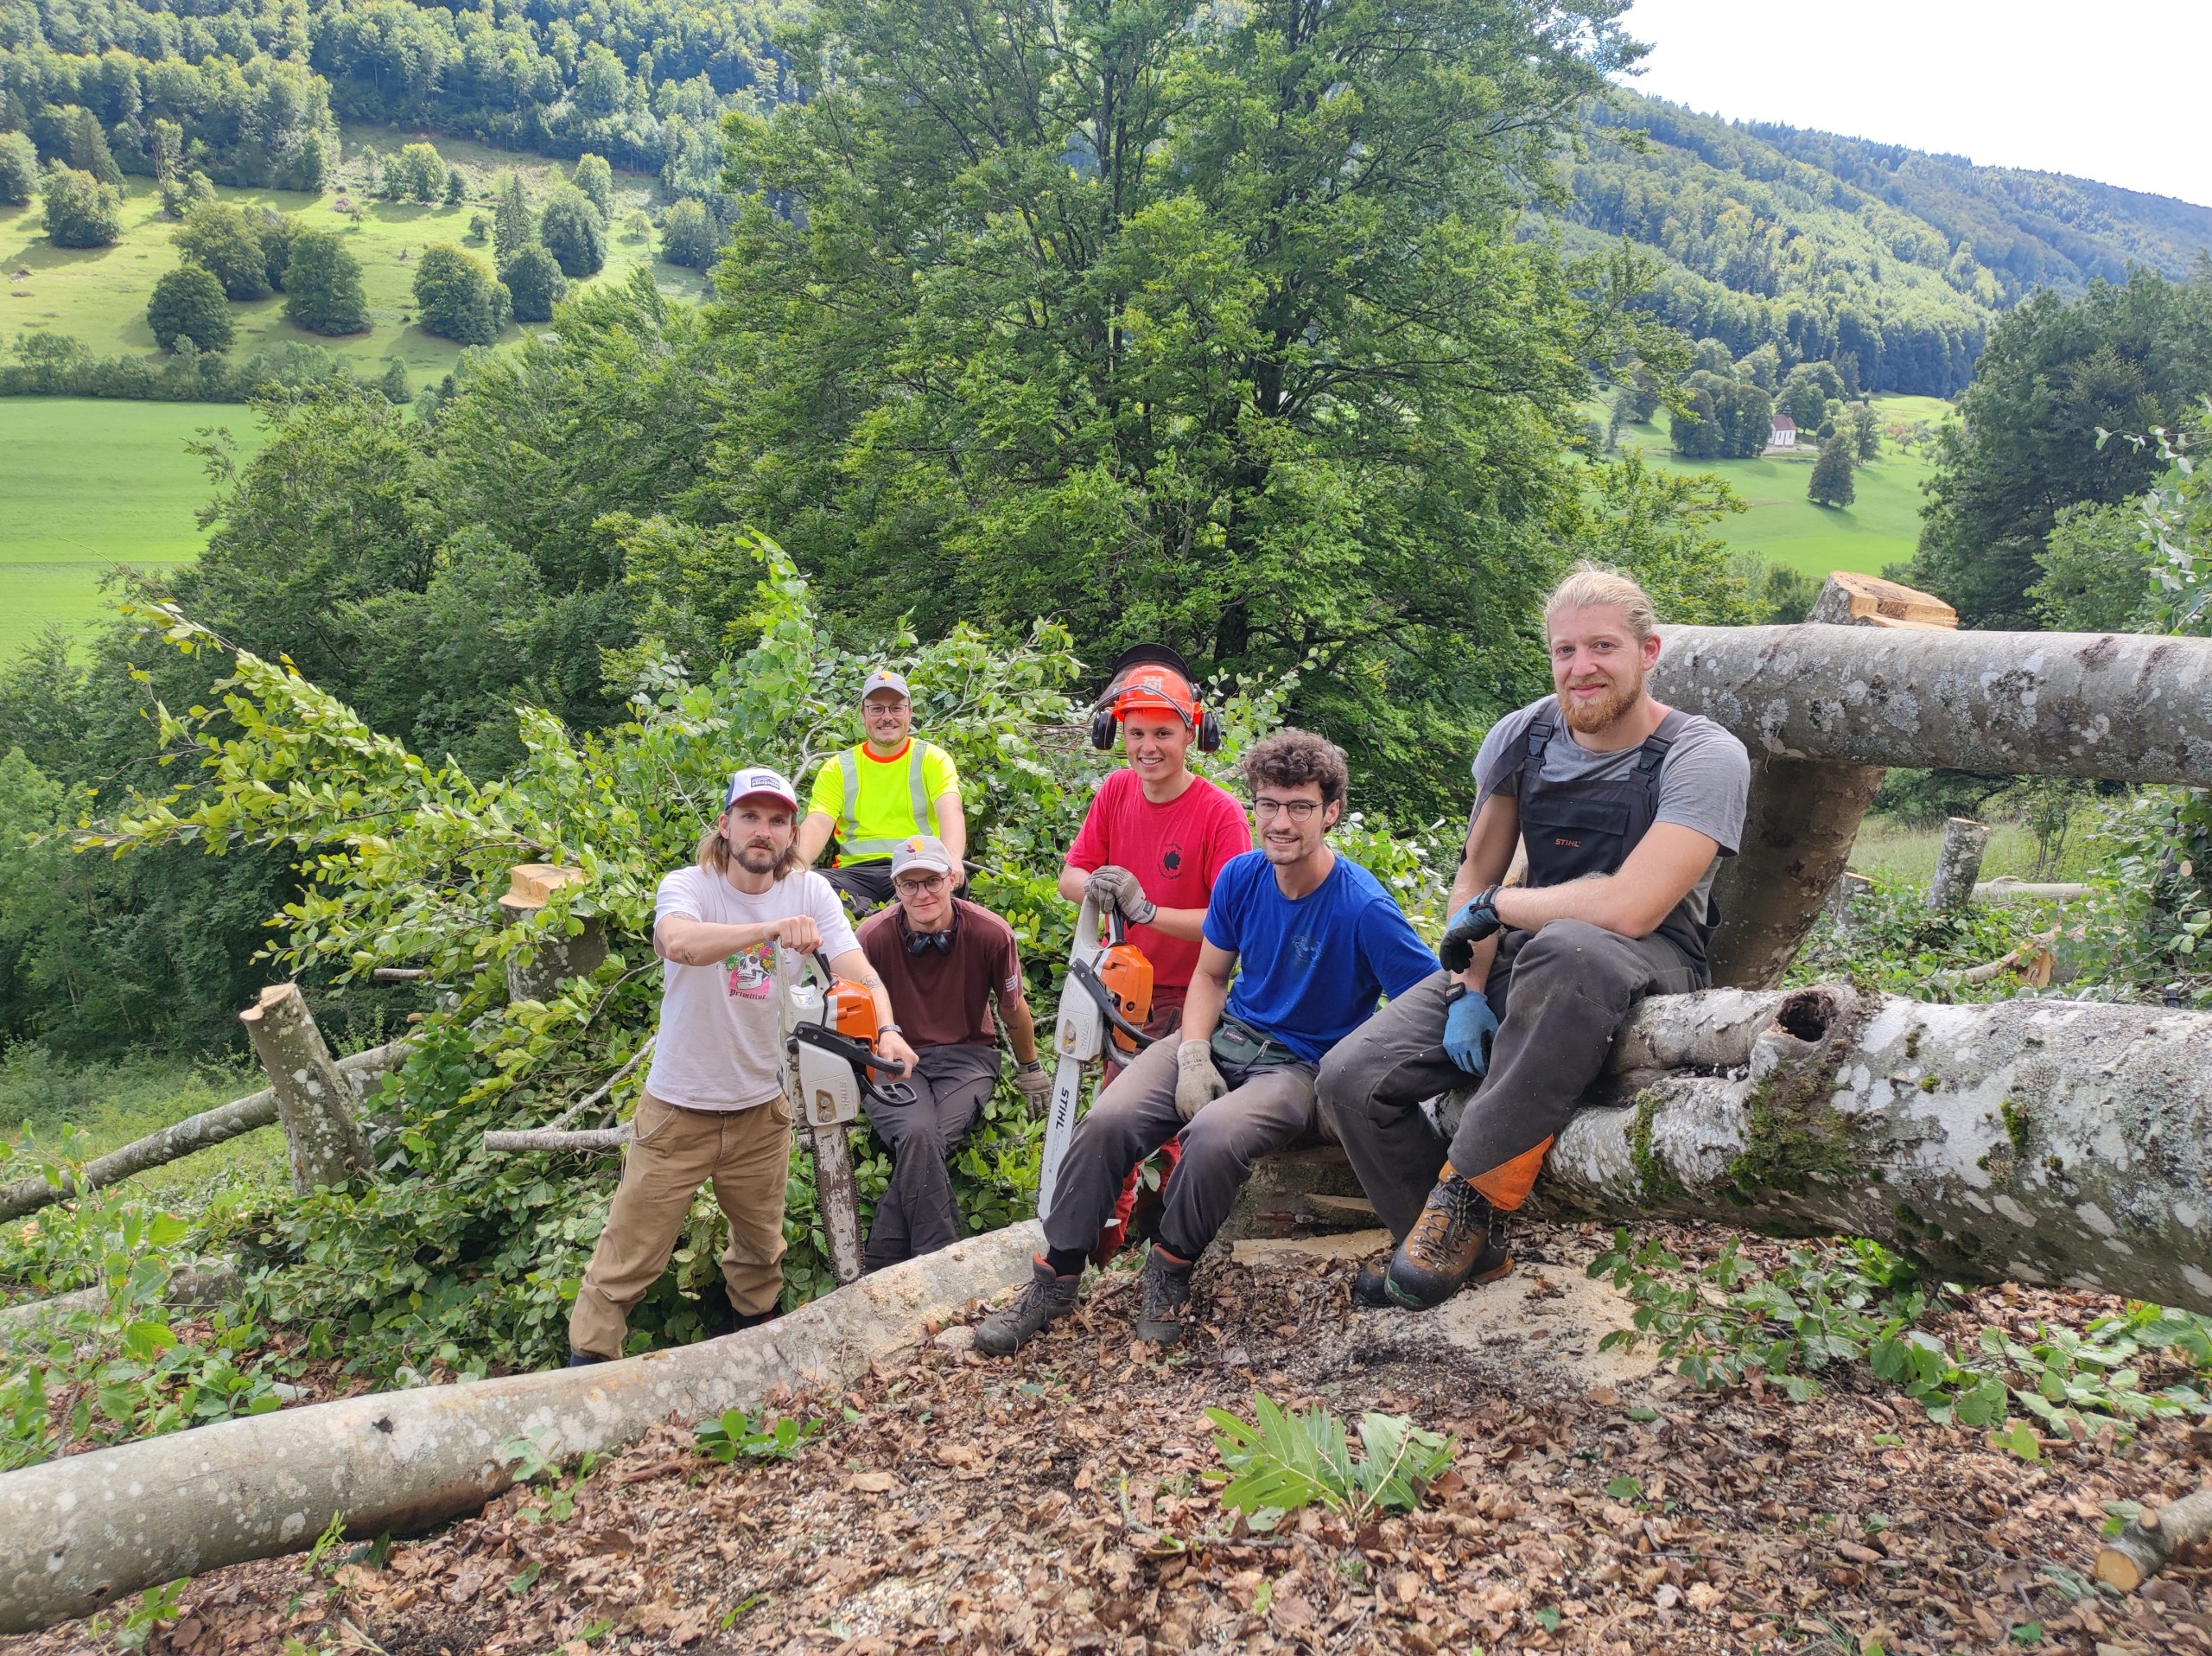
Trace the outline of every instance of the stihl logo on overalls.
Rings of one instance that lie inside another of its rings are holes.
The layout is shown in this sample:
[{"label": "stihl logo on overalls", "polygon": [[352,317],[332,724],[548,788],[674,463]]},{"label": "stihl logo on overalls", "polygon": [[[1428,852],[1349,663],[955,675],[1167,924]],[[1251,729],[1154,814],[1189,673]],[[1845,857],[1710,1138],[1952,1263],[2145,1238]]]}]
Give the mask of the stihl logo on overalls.
[{"label": "stihl logo on overalls", "polygon": [[1555,838],[1552,842],[1554,846],[1580,850],[1581,841],[1562,838]]}]

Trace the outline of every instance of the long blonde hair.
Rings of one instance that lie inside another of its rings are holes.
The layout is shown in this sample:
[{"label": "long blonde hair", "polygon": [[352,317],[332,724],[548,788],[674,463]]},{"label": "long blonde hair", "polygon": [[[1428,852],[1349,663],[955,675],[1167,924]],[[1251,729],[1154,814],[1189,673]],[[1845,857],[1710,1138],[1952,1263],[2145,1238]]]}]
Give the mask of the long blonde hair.
[{"label": "long blonde hair", "polygon": [[1622,610],[1626,624],[1640,645],[1651,637],[1657,624],[1655,606],[1643,588],[1630,577],[1588,561],[1579,562],[1548,597],[1543,608],[1548,634],[1548,618],[1558,610],[1573,608],[1613,607]]}]

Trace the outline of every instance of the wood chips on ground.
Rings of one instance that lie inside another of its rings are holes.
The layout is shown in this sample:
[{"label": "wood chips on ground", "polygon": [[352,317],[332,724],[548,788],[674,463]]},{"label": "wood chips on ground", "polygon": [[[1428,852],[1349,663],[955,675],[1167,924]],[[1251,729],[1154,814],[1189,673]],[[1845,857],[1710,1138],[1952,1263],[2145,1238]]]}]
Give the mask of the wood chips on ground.
[{"label": "wood chips on ground", "polygon": [[[2175,1423],[2149,1427],[2128,1453],[2056,1442],[2032,1465],[1989,1444],[1986,1432],[1929,1426],[1918,1408],[1859,1373],[1800,1406],[1764,1388],[1702,1394],[1673,1376],[1582,1393],[1510,1352],[1425,1353],[1397,1312],[1353,1313],[1347,1262],[1208,1265],[1185,1347],[1158,1361],[1132,1349],[1133,1275],[1109,1274],[1071,1320],[1007,1363],[933,1343],[838,1395],[779,1398],[779,1411],[825,1417],[824,1436],[792,1462],[716,1466],[695,1454],[688,1423],[671,1423],[585,1481],[566,1522],[530,1521],[544,1492],[518,1489],[437,1536],[395,1544],[383,1570],[354,1562],[310,1576],[298,1556],[216,1571],[194,1582],[145,1649],[212,1656],[307,1649],[430,1656],[741,1652],[875,1656],[906,1651],[1155,1653],[1220,1651],[1891,1652],[2212,1653],[2212,1569],[2177,1567],[2125,1601],[2087,1589],[2107,1500],[2158,1503],[2212,1481],[2212,1431]],[[1418,1513],[1360,1529],[1310,1508],[1277,1536],[1203,1540],[1230,1529],[1201,1474],[1217,1464],[1206,1405],[1247,1412],[1255,1387],[1285,1404],[1405,1413],[1458,1441],[1458,1462]],[[2118,1304],[2095,1296],[2009,1288],[1976,1292],[1947,1332],[2084,1321]],[[1523,1295],[1592,1255],[1599,1231],[1532,1226],[1516,1274],[1480,1293]],[[7,1656],[114,1648],[82,1622],[0,1643]],[[1710,1257],[1721,1233],[1653,1226],[1688,1258]],[[1751,1241],[1746,1257],[1772,1264],[1775,1245]]]}]

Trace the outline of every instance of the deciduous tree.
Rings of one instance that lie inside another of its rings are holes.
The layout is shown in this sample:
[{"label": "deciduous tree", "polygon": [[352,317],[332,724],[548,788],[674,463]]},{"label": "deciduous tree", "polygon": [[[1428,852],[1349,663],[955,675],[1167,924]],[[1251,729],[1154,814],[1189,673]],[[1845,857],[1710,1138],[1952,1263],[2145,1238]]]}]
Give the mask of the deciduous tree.
[{"label": "deciduous tree", "polygon": [[605,265],[607,227],[600,211],[588,196],[572,186],[561,186],[550,194],[540,216],[539,232],[543,244],[567,277],[581,279],[594,275]]},{"label": "deciduous tree", "polygon": [[114,245],[121,237],[121,192],[86,172],[69,168],[54,167],[47,171],[41,184],[44,225],[50,242],[60,247],[91,248]]},{"label": "deciduous tree", "polygon": [[0,131],[0,205],[27,206],[37,193],[39,169],[35,148],[28,136],[21,132]]},{"label": "deciduous tree", "polygon": [[509,289],[515,321],[524,322],[543,322],[550,320],[553,306],[565,297],[569,284],[557,262],[540,243],[531,242],[499,271],[500,277]]},{"label": "deciduous tree", "polygon": [[171,238],[186,258],[202,265],[218,278],[229,299],[249,302],[266,297],[272,290],[259,226],[238,207],[217,200],[194,205]]},{"label": "deciduous tree", "polygon": [[293,237],[285,283],[287,298],[283,314],[296,325],[315,334],[333,336],[360,333],[369,328],[371,320],[359,264],[337,235],[308,228]]},{"label": "deciduous tree", "polygon": [[508,291],[475,257],[450,244],[434,244],[423,250],[412,283],[419,321],[426,331],[467,344],[487,345],[494,341],[509,320],[511,304]]},{"label": "deciduous tree", "polygon": [[1518,0],[1348,0],[1325,7],[1261,0],[1228,12],[1165,0],[1110,0],[1067,14],[1013,0],[954,16],[934,0],[829,0],[793,39],[795,78],[820,93],[733,126],[729,185],[750,196],[718,275],[743,377],[764,394],[739,399],[728,430],[735,511],[781,535],[838,605],[942,629],[961,617],[1009,625],[1053,614],[1102,654],[1142,638],[1167,638],[1207,670],[1259,671],[1313,659],[1294,715],[1362,737],[1370,771],[1409,802],[1464,794],[1464,729],[1523,685],[1504,658],[1565,550],[1553,537],[1576,487],[1561,450],[1588,383],[1581,365],[1635,345],[1616,305],[1636,280],[1616,264],[1569,271],[1510,226],[1583,99],[1633,54],[1604,9]]},{"label": "deciduous tree", "polygon": [[188,263],[163,274],[156,283],[147,311],[148,322],[160,347],[174,351],[180,338],[189,339],[200,351],[220,352],[233,341],[234,329],[220,282],[202,267]]},{"label": "deciduous tree", "polygon": [[598,207],[603,222],[612,225],[615,203],[612,168],[604,156],[587,152],[579,157],[575,166],[572,182]]},{"label": "deciduous tree", "polygon": [[686,197],[671,204],[664,214],[661,230],[660,257],[669,263],[696,270],[709,269],[713,261],[717,245],[713,225],[702,203]]}]

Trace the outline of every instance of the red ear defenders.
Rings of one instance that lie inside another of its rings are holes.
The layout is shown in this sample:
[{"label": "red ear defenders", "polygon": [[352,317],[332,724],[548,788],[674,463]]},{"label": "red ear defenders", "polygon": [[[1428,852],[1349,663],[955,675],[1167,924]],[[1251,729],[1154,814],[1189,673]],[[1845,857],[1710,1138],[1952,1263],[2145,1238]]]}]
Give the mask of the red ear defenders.
[{"label": "red ear defenders", "polygon": [[1094,748],[1103,750],[1115,746],[1116,728],[1123,715],[1125,697],[1133,690],[1147,693],[1147,702],[1164,702],[1173,708],[1193,729],[1197,747],[1203,753],[1214,753],[1222,744],[1223,734],[1217,714],[1198,703],[1190,669],[1179,653],[1163,645],[1140,645],[1126,652],[1113,663],[1106,689],[1095,704],[1090,735]]}]

